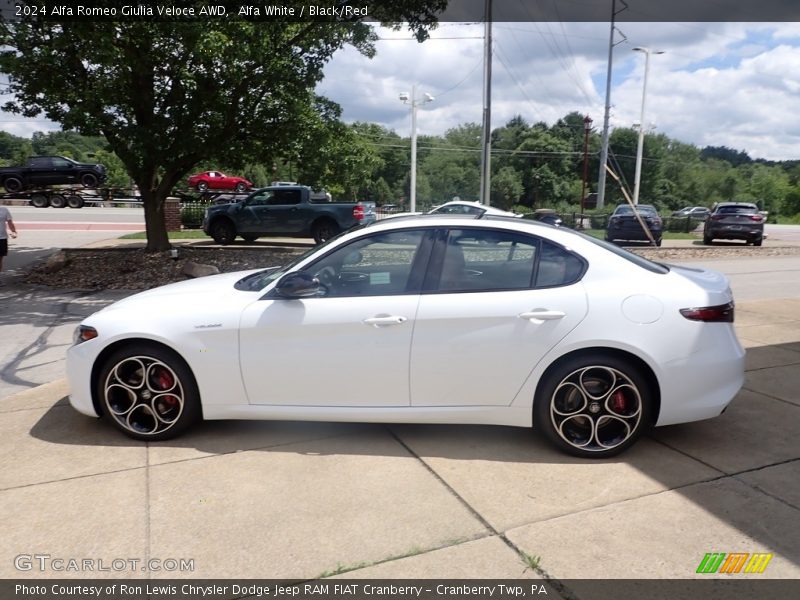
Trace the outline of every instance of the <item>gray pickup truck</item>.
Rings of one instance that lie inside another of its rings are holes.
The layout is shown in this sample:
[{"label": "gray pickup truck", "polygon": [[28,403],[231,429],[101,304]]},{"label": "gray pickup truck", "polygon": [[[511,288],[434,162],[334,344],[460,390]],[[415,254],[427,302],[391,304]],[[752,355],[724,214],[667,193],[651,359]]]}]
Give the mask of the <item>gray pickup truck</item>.
[{"label": "gray pickup truck", "polygon": [[328,201],[313,194],[312,190],[305,186],[289,186],[283,185],[259,189],[241,200],[225,204],[214,205],[206,209],[203,224],[203,231],[221,245],[230,244],[238,235],[247,241],[253,241],[262,236],[313,237],[317,243],[321,243],[339,233],[356,225],[370,223],[376,219],[375,202],[341,203]]}]

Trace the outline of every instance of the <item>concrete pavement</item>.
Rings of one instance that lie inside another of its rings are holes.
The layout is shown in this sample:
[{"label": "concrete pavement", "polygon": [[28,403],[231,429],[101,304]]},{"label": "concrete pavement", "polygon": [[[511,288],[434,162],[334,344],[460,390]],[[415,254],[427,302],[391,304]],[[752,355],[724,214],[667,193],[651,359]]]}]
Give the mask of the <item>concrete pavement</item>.
[{"label": "concrete pavement", "polygon": [[[0,380],[0,520],[6,525],[0,540],[0,578],[94,577],[306,578],[341,575],[360,578],[663,578],[691,578],[706,552],[766,552],[774,555],[762,578],[800,578],[800,362],[800,294],[784,293],[793,298],[758,299],[755,273],[747,259],[729,265],[755,296],[743,303],[737,288],[737,332],[748,350],[746,386],[725,414],[710,421],[658,429],[623,456],[605,461],[583,461],[560,454],[526,430],[483,426],[392,426],[326,423],[262,422],[210,422],[172,442],[140,444],[123,437],[104,422],[80,416],[67,405],[62,359],[76,321],[126,293],[51,292],[15,285],[0,287],[0,356],[13,355]],[[192,560],[193,570],[142,571],[140,565],[110,572],[19,571],[15,556],[46,553],[54,558],[151,561]],[[97,245],[118,244],[99,238]],[[781,293],[780,285],[766,297]]]},{"label": "concrete pavement", "polygon": [[0,577],[75,577],[85,574],[48,571],[18,572],[13,563],[19,554],[46,553],[56,557],[194,560],[192,572],[123,570],[107,576],[309,578],[345,573],[350,577],[418,577],[691,578],[706,552],[773,553],[764,578],[800,578],[800,396],[800,298],[742,303],[737,308],[737,331],[748,349],[747,384],[726,413],[715,420],[659,429],[618,458],[601,461],[577,460],[558,453],[524,429],[476,426],[391,426],[324,423],[262,422],[210,422],[172,442],[141,444],[124,438],[104,422],[80,416],[67,405],[63,379],[0,399],[0,455],[5,456],[0,478],[0,519],[7,524],[0,545]]}]

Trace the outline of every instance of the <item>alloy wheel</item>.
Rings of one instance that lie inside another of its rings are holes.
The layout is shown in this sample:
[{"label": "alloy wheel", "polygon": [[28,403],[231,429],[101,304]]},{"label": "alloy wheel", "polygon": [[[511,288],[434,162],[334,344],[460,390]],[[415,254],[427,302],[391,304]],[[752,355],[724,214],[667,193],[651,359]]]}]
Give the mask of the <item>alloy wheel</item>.
[{"label": "alloy wheel", "polygon": [[186,404],[186,398],[183,385],[175,371],[167,364],[156,358],[148,356],[132,356],[121,359],[110,370],[103,384],[103,401],[109,415],[124,429],[132,433],[145,436],[160,434],[168,430],[179,421]]},{"label": "alloy wheel", "polygon": [[574,448],[586,452],[604,452],[617,447],[629,440],[638,430],[642,417],[642,395],[633,380],[622,372],[609,366],[591,365],[575,370],[561,380],[550,398],[550,418],[556,433],[565,442]]}]

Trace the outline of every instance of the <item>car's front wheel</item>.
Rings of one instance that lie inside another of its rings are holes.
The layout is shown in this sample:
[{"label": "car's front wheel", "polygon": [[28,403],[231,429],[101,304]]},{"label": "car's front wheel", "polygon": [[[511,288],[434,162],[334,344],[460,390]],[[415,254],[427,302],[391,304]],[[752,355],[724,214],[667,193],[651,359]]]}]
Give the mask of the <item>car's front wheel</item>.
[{"label": "car's front wheel", "polygon": [[80,178],[80,181],[83,187],[88,188],[95,188],[98,184],[98,177],[91,173],[83,173]]},{"label": "car's front wheel", "polygon": [[179,434],[201,417],[200,400],[196,382],[186,363],[177,355],[164,348],[147,344],[132,344],[111,355],[101,369],[96,384],[96,391],[103,414],[108,417],[116,428],[135,439],[149,441],[166,440]]},{"label": "car's front wheel", "polygon": [[638,369],[617,357],[598,354],[578,357],[564,361],[548,373],[539,385],[534,405],[534,426],[554,445],[572,455],[588,458],[602,458],[615,455],[630,447],[651,424],[654,399],[650,384]]},{"label": "car's front wheel", "polygon": [[207,191],[209,187],[207,182],[199,182],[196,186],[197,191],[202,193]]},{"label": "car's front wheel", "polygon": [[234,226],[230,221],[224,220],[218,220],[212,224],[210,232],[212,237],[218,244],[225,245],[232,243],[235,239],[236,235],[236,231]]}]

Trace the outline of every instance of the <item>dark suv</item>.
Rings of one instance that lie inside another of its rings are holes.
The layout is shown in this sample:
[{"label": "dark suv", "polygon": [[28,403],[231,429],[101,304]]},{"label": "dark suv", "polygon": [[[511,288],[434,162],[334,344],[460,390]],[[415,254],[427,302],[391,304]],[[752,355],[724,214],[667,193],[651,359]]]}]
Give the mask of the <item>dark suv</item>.
[{"label": "dark suv", "polygon": [[[644,242],[650,242],[650,238],[644,230],[632,207],[626,203],[616,207],[609,219],[605,237],[606,241],[613,242],[618,240]],[[657,246],[661,246],[663,223],[655,208],[650,205],[636,205],[636,211],[650,232]]]},{"label": "dark suv", "polygon": [[717,204],[712,211],[704,226],[703,241],[705,245],[710,245],[714,239],[743,240],[756,246],[761,246],[764,235],[765,216],[759,212],[758,206],[751,203],[727,202]]}]

